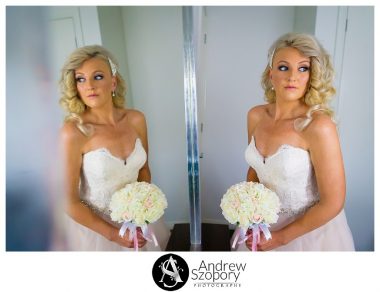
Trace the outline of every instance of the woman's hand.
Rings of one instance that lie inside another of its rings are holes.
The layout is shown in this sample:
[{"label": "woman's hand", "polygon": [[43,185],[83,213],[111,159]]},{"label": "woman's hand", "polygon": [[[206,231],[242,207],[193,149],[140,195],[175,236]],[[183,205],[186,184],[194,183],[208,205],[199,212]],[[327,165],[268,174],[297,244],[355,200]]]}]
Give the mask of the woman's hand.
[{"label": "woman's hand", "polygon": [[259,244],[258,245],[258,250],[263,251],[268,251],[276,248],[286,244],[283,234],[281,231],[273,231],[272,230],[271,235],[272,238],[268,240],[263,236],[262,236]]},{"label": "woman's hand", "polygon": [[[268,251],[278,247],[286,244],[285,240],[281,232],[279,231],[272,231],[271,234],[272,238],[268,240],[267,241],[264,235],[260,230],[260,241],[257,246],[257,250],[260,251]],[[251,250],[252,243],[253,239],[253,237],[248,235],[252,235],[252,231],[253,230],[249,229],[246,235],[249,236],[245,243],[248,249]]]},{"label": "woman's hand", "polygon": [[[134,242],[133,237],[131,238],[133,239],[129,240],[129,235],[130,231],[128,229],[125,233],[123,237],[121,237],[119,236],[119,232],[117,229],[117,233],[115,237],[114,235],[114,240],[112,240],[122,246],[129,248],[134,248]],[[140,227],[138,227],[136,231],[137,233],[137,235],[138,247],[141,248],[146,245],[146,239],[144,238]]]}]

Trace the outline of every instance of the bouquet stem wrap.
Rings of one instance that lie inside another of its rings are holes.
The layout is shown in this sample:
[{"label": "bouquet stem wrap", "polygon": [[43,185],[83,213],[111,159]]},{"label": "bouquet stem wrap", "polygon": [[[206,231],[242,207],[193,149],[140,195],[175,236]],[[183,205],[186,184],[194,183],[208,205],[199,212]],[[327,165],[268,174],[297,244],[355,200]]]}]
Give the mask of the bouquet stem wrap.
[{"label": "bouquet stem wrap", "polygon": [[[119,237],[123,237],[126,231],[129,230],[129,238],[127,239],[132,240],[133,238],[135,252],[136,251],[138,251],[138,247],[137,232],[138,232],[137,228],[138,226],[130,221],[125,221],[119,231]],[[142,234],[145,239],[150,242],[153,242],[155,246],[158,246],[158,242],[153,230],[148,226],[150,225],[144,225],[140,227],[142,231]]]},{"label": "bouquet stem wrap", "polygon": [[[235,231],[232,238],[232,246],[231,244],[232,249],[235,249],[237,242],[239,245],[241,244],[251,237],[252,237],[252,241],[251,250],[253,251],[257,251],[257,246],[260,241],[260,232],[262,231],[266,240],[270,240],[271,236],[269,229],[268,230],[269,225],[264,223],[255,223],[246,228],[237,227]],[[250,228],[252,231],[247,237],[246,234]]]}]

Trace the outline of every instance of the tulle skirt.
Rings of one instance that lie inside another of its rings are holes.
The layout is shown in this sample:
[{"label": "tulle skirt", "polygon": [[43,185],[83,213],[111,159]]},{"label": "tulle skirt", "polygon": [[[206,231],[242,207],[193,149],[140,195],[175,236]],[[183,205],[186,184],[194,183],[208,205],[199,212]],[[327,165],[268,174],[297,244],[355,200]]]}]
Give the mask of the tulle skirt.
[{"label": "tulle skirt", "polygon": [[[342,210],[338,215],[324,225],[295,239],[287,244],[277,248],[271,251],[354,251],[355,249],[352,234],[347,222],[344,210]],[[277,223],[271,226],[270,230],[278,230],[292,222],[296,219],[296,217],[283,214],[281,214]],[[237,251],[249,251],[244,242],[243,242],[237,249]]]},{"label": "tulle skirt", "polygon": [[[66,245],[68,250],[77,251],[134,251],[134,248],[129,248],[123,247],[111,241],[99,234],[73,220],[72,218],[67,215],[66,214],[64,219],[66,239]],[[150,225],[158,241],[158,246],[155,246],[153,242],[147,241],[146,245],[138,250],[141,251],[161,251],[165,250],[170,234],[170,232],[162,217],[158,220]]]}]

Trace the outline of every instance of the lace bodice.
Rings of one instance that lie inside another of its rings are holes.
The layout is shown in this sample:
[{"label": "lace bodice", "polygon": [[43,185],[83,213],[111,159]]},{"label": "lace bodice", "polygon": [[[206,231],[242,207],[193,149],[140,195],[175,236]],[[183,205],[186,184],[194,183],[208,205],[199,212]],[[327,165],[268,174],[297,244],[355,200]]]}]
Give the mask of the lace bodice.
[{"label": "lace bodice", "polygon": [[308,208],[318,202],[319,198],[315,176],[314,169],[311,162],[309,152],[301,148],[285,144],[281,145],[275,153],[267,157],[263,157],[256,147],[255,140],[253,135],[251,141],[246,150],[245,157],[247,162],[256,172],[261,183],[272,190],[276,192],[280,199],[281,203],[281,211],[285,213],[296,214],[300,214]]},{"label": "lace bodice", "polygon": [[132,152],[126,159],[122,159],[115,156],[106,148],[101,148],[88,152],[83,155],[83,161],[81,173],[80,195],[82,200],[89,205],[104,214],[108,214],[108,207],[112,194],[117,190],[125,186],[125,184],[137,181],[139,171],[146,161],[147,155],[142,145],[141,140],[137,137],[134,149]]}]

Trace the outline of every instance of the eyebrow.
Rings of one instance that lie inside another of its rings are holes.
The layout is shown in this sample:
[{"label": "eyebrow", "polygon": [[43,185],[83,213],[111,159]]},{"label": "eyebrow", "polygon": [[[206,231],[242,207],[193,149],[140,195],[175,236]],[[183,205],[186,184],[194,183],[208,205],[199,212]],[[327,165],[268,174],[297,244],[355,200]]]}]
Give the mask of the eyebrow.
[{"label": "eyebrow", "polygon": [[[104,73],[102,70],[97,70],[95,71],[91,74],[101,73],[105,74]],[[76,70],[75,75],[81,75],[79,74],[83,75],[84,73],[77,71]]]},{"label": "eyebrow", "polygon": [[[305,59],[306,60],[303,60],[299,62],[298,63],[298,64],[305,63],[306,62],[310,64],[310,61]],[[281,60],[276,63],[279,63],[283,62],[288,64],[290,63],[284,60]]]}]

